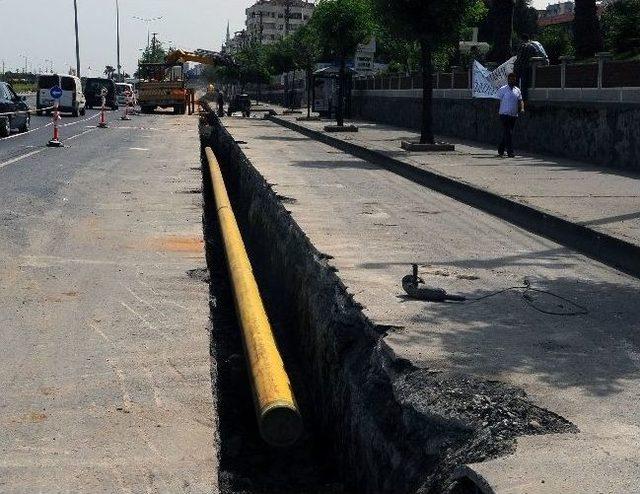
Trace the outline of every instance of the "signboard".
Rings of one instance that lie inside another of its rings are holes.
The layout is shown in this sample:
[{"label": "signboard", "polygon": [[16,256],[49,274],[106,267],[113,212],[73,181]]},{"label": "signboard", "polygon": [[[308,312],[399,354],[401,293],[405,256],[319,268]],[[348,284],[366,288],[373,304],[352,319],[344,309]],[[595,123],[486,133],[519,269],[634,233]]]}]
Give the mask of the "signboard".
[{"label": "signboard", "polygon": [[497,93],[498,89],[507,83],[507,76],[513,72],[516,57],[512,57],[493,71],[490,71],[478,62],[474,60],[473,73],[473,79],[472,90],[474,98],[490,98],[497,99]]},{"label": "signboard", "polygon": [[360,74],[371,72],[374,70],[374,59],[377,47],[376,39],[373,37],[366,43],[359,45],[354,59],[354,69]]},{"label": "signboard", "polygon": [[55,86],[50,89],[50,93],[51,97],[55,100],[58,100],[62,97],[63,93],[62,89],[58,86]]}]

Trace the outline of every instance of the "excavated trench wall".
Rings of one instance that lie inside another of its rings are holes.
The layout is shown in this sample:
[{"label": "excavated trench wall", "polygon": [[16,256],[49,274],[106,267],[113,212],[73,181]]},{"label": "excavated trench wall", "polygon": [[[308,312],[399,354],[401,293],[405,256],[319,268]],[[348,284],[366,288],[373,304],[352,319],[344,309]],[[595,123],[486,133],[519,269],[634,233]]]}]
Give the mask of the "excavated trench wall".
[{"label": "excavated trench wall", "polygon": [[[227,187],[271,318],[282,322],[277,341],[294,351],[303,366],[296,381],[304,382],[310,391],[311,410],[303,410],[304,420],[313,420],[315,428],[326,441],[349,492],[387,493],[442,492],[480,492],[472,484],[452,480],[458,465],[505,454],[513,450],[517,435],[572,430],[573,426],[558,416],[530,404],[522,391],[493,382],[489,383],[458,376],[448,376],[414,368],[410,363],[396,358],[383,341],[385,328],[375,327],[363,314],[329,263],[329,259],[315,248],[283,206],[276,194],[245,156],[240,147],[213,114],[208,114],[201,127],[203,146],[211,146],[220,162]],[[481,397],[496,406],[472,406]],[[540,426],[534,430],[526,425],[534,421]],[[510,427],[504,426],[506,414],[511,418]]]}]

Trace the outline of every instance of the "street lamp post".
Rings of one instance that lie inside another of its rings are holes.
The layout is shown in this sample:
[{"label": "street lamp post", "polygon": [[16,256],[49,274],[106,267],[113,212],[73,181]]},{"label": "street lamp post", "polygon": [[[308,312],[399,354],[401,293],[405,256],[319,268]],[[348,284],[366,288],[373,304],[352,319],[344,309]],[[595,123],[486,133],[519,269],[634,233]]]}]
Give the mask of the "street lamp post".
[{"label": "street lamp post", "polygon": [[74,0],[75,27],[76,54],[76,76],[81,78],[80,65],[80,53],[79,40],[78,21],[78,17],[77,0]]},{"label": "street lamp post", "polygon": [[119,4],[119,0],[116,0],[116,13],[117,35],[117,71],[118,81],[121,82],[121,70],[120,47],[120,21]]},{"label": "street lamp post", "polygon": [[141,21],[147,24],[147,48],[149,48],[150,44],[150,24],[154,22],[162,19],[164,17],[160,16],[151,18],[144,18],[136,16],[133,16],[133,19]]}]

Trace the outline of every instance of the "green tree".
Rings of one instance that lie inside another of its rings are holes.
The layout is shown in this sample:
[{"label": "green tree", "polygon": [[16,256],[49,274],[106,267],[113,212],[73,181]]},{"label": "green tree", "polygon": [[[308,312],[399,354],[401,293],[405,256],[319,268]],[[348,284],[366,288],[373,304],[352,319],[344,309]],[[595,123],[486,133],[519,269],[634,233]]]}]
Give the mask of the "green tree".
[{"label": "green tree", "polygon": [[604,36],[607,49],[611,50],[617,53],[637,52],[640,48],[640,0],[622,0],[608,6],[603,14],[602,19]]},{"label": "green tree", "polygon": [[492,50],[490,54],[490,58],[498,63],[502,63],[507,60],[512,56],[512,41],[514,21],[515,4],[515,0],[492,0],[489,14],[487,21],[491,29]]},{"label": "green tree", "polygon": [[205,67],[204,74],[205,78],[210,82],[220,85],[228,85],[236,83],[240,81],[239,71],[239,67],[235,65],[210,66]]},{"label": "green tree", "polygon": [[310,118],[311,110],[311,106],[313,71],[322,54],[322,50],[318,34],[312,26],[307,25],[298,29],[292,36],[292,44],[295,48],[294,53],[294,62],[296,68],[305,72],[306,77],[307,99],[307,118]]},{"label": "green tree", "polygon": [[575,54],[571,31],[567,27],[560,25],[553,25],[543,28],[540,32],[538,38],[539,40],[545,48],[550,60],[550,64],[558,64],[560,56],[569,56]]},{"label": "green tree", "polygon": [[574,41],[577,58],[581,59],[590,58],[602,48],[602,40],[599,21],[597,14],[596,0],[575,0],[575,7],[574,34]]},{"label": "green tree", "polygon": [[167,52],[163,46],[162,42],[157,41],[152,45],[148,46],[143,52],[139,60],[139,63],[164,63]]},{"label": "green tree", "polygon": [[291,36],[288,36],[270,45],[265,45],[265,50],[267,58],[267,61],[273,71],[274,74],[281,74],[293,70],[295,64],[294,61],[294,49]]},{"label": "green tree", "polygon": [[290,107],[294,99],[290,97],[290,89],[289,85],[290,81],[289,74],[295,67],[294,55],[295,49],[292,40],[292,36],[286,36],[273,44],[265,46],[267,59],[271,73],[274,74],[285,74],[284,103],[284,107]]},{"label": "green tree", "polygon": [[257,43],[253,43],[236,54],[235,59],[237,66],[237,71],[238,79],[240,83],[242,92],[247,83],[251,83],[260,84],[269,82],[272,72],[269,64],[268,53],[266,47]]},{"label": "green tree", "polygon": [[538,18],[538,13],[537,9],[531,6],[531,0],[516,0],[514,8],[514,19],[513,28],[515,33],[518,37],[523,34],[527,34],[534,37],[538,32],[538,28],[537,24]]},{"label": "green tree", "polygon": [[408,74],[418,70],[420,58],[419,48],[416,42],[398,38],[388,31],[384,25],[376,27],[375,35],[377,44],[376,59],[380,62],[388,65],[388,71],[394,73],[403,73]]},{"label": "green tree", "polygon": [[[381,19],[375,33],[377,44],[377,55],[378,61],[389,65],[388,71],[394,73],[409,73],[417,71],[420,67],[420,47],[417,41],[398,37],[389,30],[384,19]],[[481,24],[488,12],[484,0],[471,0],[465,13],[460,31],[460,39],[471,39],[473,28]],[[458,43],[452,42],[444,45],[434,52],[433,59],[433,66],[434,70],[444,71],[448,70],[453,62],[457,64],[464,64],[464,58],[459,54]]]},{"label": "green tree", "polygon": [[347,59],[353,57],[359,45],[367,40],[373,32],[373,20],[369,0],[319,0],[310,21],[311,26],[318,34],[320,45],[329,53],[339,61],[339,89],[337,109],[337,126],[344,126],[343,108],[344,104],[344,93],[346,77],[346,65]]},{"label": "green tree", "polygon": [[450,46],[459,40],[461,30],[464,24],[466,12],[475,5],[475,0],[374,0],[376,11],[381,23],[386,24],[391,32],[399,38],[411,42],[416,42],[420,48],[420,65],[422,70],[423,88],[423,101],[421,139],[421,144],[434,143],[432,119],[432,98],[433,94],[432,81],[434,53],[443,47]]},{"label": "green tree", "polygon": [[140,66],[143,64],[157,64],[164,63],[167,52],[164,48],[162,42],[156,39],[156,42],[146,47],[138,61],[139,68],[135,75],[137,77],[143,79],[151,77],[157,72],[148,67]]}]

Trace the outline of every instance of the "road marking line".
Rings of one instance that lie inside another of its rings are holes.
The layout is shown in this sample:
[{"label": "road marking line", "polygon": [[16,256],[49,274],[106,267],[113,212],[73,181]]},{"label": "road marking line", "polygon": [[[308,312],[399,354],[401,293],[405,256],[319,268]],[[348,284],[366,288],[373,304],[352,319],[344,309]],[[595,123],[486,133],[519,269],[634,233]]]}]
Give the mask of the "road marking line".
[{"label": "road marking line", "polygon": [[91,323],[88,323],[88,326],[91,328],[105,340],[105,341],[110,342],[111,342],[110,338],[106,336],[107,335],[98,328],[98,327]]},{"label": "road marking line", "polygon": [[163,318],[168,319],[165,313],[158,308],[153,304],[145,300],[133,291],[130,287],[126,286],[125,287],[131,294],[135,298],[140,302],[156,312],[162,316]]},{"label": "road marking line", "polygon": [[[29,152],[20,156],[16,157],[4,162],[0,162],[0,169],[4,167],[14,163],[45,151],[49,148],[44,147],[44,148]],[[86,134],[95,130],[95,127],[85,131],[79,134],[74,135],[63,140],[62,142],[69,141]]]},{"label": "road marking line", "polygon": [[43,148],[41,149],[35,150],[20,156],[1,163],[0,164],[0,169],[4,167],[29,157],[40,153],[45,151],[48,148]]},{"label": "road marking line", "polygon": [[62,125],[62,127],[68,127],[76,125],[80,123],[88,121],[98,117],[100,113],[96,113],[96,114],[84,119],[69,123]]},{"label": "road marking line", "polygon": [[51,122],[47,124],[36,128],[34,128],[26,132],[18,133],[10,136],[3,139],[4,141],[17,138],[29,134],[38,130],[43,129],[52,125],[54,124]]},{"label": "road marking line", "polygon": [[130,150],[139,151],[149,151],[149,148],[132,147],[131,146]]},{"label": "road marking line", "polygon": [[63,142],[69,141],[86,134],[94,131],[97,128],[91,128],[80,133],[72,136],[65,139],[63,139]]},{"label": "road marking line", "polygon": [[[28,131],[12,135],[3,139],[4,141],[8,140],[13,139],[27,135],[38,130],[41,130],[54,124],[50,122],[42,126],[32,129]],[[74,122],[61,125],[61,127],[69,127],[77,124],[83,122],[93,119],[99,116],[98,114],[92,116],[85,119]]]}]

